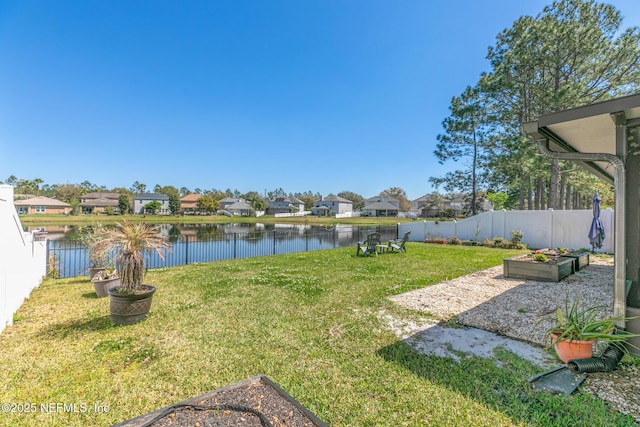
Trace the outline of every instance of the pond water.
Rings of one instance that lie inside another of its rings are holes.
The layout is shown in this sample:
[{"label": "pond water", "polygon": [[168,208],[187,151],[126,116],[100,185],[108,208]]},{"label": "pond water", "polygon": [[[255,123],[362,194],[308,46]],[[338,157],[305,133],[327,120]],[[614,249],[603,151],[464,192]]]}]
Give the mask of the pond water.
[{"label": "pond water", "polygon": [[[295,224],[273,224],[251,223],[205,223],[193,224],[174,223],[170,224],[157,224],[161,233],[170,236],[192,235],[197,236],[210,236],[214,235],[221,236],[226,234],[268,231],[282,229],[297,229],[301,230],[312,229],[322,229],[327,228],[322,226],[314,226]],[[25,231],[29,232],[38,230],[45,231],[49,240],[57,240],[62,239],[73,240],[79,238],[78,231],[83,225],[31,225],[22,227]]]},{"label": "pond water", "polygon": [[[294,224],[228,224],[164,224],[159,226],[162,233],[166,235],[171,243],[171,249],[163,259],[156,255],[149,256],[147,260],[148,268],[155,268],[230,259],[310,251],[350,246],[365,239],[367,234],[373,231],[381,232],[381,241],[391,240],[397,238],[397,226],[372,226],[366,227],[346,225],[337,225],[329,227]],[[47,232],[49,265],[57,269],[59,277],[72,277],[88,274],[88,257],[86,248],[77,241],[77,227],[69,226],[52,231],[47,227],[42,227]]]}]

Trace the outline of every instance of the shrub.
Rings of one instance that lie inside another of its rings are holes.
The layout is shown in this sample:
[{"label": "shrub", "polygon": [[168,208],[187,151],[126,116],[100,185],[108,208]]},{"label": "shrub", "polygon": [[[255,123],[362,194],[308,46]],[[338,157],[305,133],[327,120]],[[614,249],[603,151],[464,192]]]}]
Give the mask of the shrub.
[{"label": "shrub", "polygon": [[481,245],[484,246],[489,247],[493,246],[493,241],[489,240],[488,238],[485,238],[481,241]]},{"label": "shrub", "polygon": [[520,230],[513,230],[511,233],[511,242],[514,244],[518,244],[522,242],[523,236],[523,232]]},{"label": "shrub", "polygon": [[547,262],[548,260],[547,256],[545,254],[541,253],[533,253],[532,256],[533,261],[540,262]]},{"label": "shrub", "polygon": [[447,243],[447,240],[445,238],[439,237],[432,237],[434,238],[429,238],[425,239],[424,243],[428,243],[445,244]]}]

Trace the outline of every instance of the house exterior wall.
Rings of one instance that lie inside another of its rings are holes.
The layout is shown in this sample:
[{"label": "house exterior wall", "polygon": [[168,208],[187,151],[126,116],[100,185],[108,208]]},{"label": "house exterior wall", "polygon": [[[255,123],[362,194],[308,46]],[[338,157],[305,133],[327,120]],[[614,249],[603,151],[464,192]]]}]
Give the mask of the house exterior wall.
[{"label": "house exterior wall", "polygon": [[329,209],[331,209],[332,208],[323,205],[321,206],[316,205],[312,207],[311,212],[312,215],[321,216],[328,216],[329,214]]},{"label": "house exterior wall", "polygon": [[226,210],[232,205],[239,202],[246,202],[244,199],[240,198],[224,198],[219,201],[220,204],[219,207],[220,210]]},{"label": "house exterior wall", "polygon": [[16,209],[19,214],[68,214],[71,210],[71,206],[56,199],[41,196],[12,201]]},{"label": "house exterior wall", "polygon": [[0,237],[0,289],[0,332],[7,326],[12,324],[14,314],[33,289],[39,286],[46,271],[46,241],[34,240],[34,234],[24,232],[18,215],[13,202],[13,187],[8,185],[0,185]]},{"label": "house exterior wall", "polygon": [[344,202],[327,200],[321,200],[314,202],[314,205],[311,211],[314,214],[318,214],[321,210],[316,209],[323,206],[332,210],[334,214],[343,214],[352,211],[352,203],[348,203]]},{"label": "house exterior wall", "polygon": [[49,206],[43,205],[35,205],[33,206],[17,206],[16,211],[20,214],[68,214],[72,210],[68,207]]},{"label": "house exterior wall", "polygon": [[226,210],[230,213],[240,216],[247,216],[251,214],[251,208],[247,203],[243,203],[237,202],[239,203],[229,205]]},{"label": "house exterior wall", "polygon": [[203,196],[199,195],[190,194],[185,196],[180,199],[180,212],[183,214],[195,214],[200,210],[197,206],[197,201]]},{"label": "house exterior wall", "polygon": [[399,211],[400,201],[392,197],[379,196],[377,197],[373,197],[365,200],[365,204],[362,210],[362,215],[374,217],[394,217],[398,215]]},{"label": "house exterior wall", "polygon": [[375,217],[395,217],[398,215],[399,211],[396,209],[363,209],[361,214],[364,216]]},{"label": "house exterior wall", "polygon": [[90,214],[95,212],[106,213],[109,207],[115,212],[119,212],[119,200],[120,194],[116,193],[90,193],[82,196],[80,205],[84,214]]},{"label": "house exterior wall", "polygon": [[146,195],[136,196],[134,200],[134,212],[138,214],[144,214],[144,206],[151,202],[156,201],[161,202],[161,208],[157,212],[158,214],[163,215],[167,215],[171,213],[169,207],[169,202],[168,197],[164,196],[162,197],[152,194]]},{"label": "house exterior wall", "polygon": [[[437,200],[435,195],[426,195],[411,202],[411,206],[410,210],[426,218],[432,218],[444,216],[450,213],[457,217],[465,214],[471,211],[470,200],[456,199],[452,200],[441,197]],[[483,212],[491,210],[493,206],[487,199],[480,197],[476,201],[476,208],[478,212]]]},{"label": "house exterior wall", "polygon": [[325,215],[326,210],[322,209],[318,209],[324,207],[330,210],[335,214],[335,213],[339,213],[338,211],[338,207],[336,202],[326,201],[318,201],[320,202],[315,202],[313,207],[312,209],[312,213],[319,215]]},{"label": "house exterior wall", "polygon": [[342,214],[353,211],[352,210],[352,203],[338,202],[336,204],[336,209],[334,210],[336,214]]},{"label": "house exterior wall", "polygon": [[267,210],[269,214],[286,213],[290,213],[291,211],[289,202],[281,201],[270,201]]},{"label": "house exterior wall", "polygon": [[181,202],[181,212],[187,214],[192,214],[196,212],[198,210],[196,202]]},{"label": "house exterior wall", "polygon": [[289,200],[273,200],[269,201],[267,211],[269,214],[290,213],[296,213],[304,211],[304,203],[296,203]]}]

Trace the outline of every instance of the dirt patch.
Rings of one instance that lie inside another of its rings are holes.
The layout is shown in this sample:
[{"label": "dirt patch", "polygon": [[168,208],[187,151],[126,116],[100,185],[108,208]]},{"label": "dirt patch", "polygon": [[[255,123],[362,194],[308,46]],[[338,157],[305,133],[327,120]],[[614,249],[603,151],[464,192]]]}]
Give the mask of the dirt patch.
[{"label": "dirt patch", "polygon": [[274,426],[309,427],[325,426],[326,425],[289,396],[276,385],[262,375],[206,394],[182,403],[118,424],[121,427],[140,427],[144,426],[163,427],[201,426],[216,427],[236,426],[240,425],[249,427]]}]

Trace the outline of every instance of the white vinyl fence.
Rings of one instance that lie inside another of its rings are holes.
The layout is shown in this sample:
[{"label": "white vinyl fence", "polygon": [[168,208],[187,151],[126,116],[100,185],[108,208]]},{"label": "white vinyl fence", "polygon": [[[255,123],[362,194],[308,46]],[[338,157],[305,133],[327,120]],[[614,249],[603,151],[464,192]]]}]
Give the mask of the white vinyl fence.
[{"label": "white vinyl fence", "polygon": [[308,211],[303,211],[305,212],[284,213],[278,213],[274,214],[274,217],[278,218],[289,217],[300,217],[308,215],[312,212]]},{"label": "white vinyl fence", "polygon": [[[472,217],[456,221],[424,221],[417,223],[398,224],[399,237],[407,231],[411,231],[410,241],[423,241],[428,238],[442,237],[448,239],[455,236],[463,240],[474,240],[481,241],[486,238],[491,239],[498,237],[510,240],[512,231],[517,230],[524,232],[523,241],[529,248],[556,248],[561,247],[570,249],[591,248],[588,235],[593,217],[592,210],[551,210],[517,211],[488,211]],[[601,212],[600,218],[604,226],[606,237],[601,248],[595,252],[613,253],[614,219],[614,213],[612,209],[606,209]]]},{"label": "white vinyl fence", "polygon": [[39,241],[36,234],[23,232],[22,226],[13,203],[13,186],[0,185],[0,332],[8,325],[12,324],[14,314],[33,289],[39,286],[46,271],[46,241]]},{"label": "white vinyl fence", "polygon": [[338,218],[345,218],[360,217],[361,215],[360,211],[350,211],[352,212],[347,212],[340,214],[336,214],[335,217]]}]

